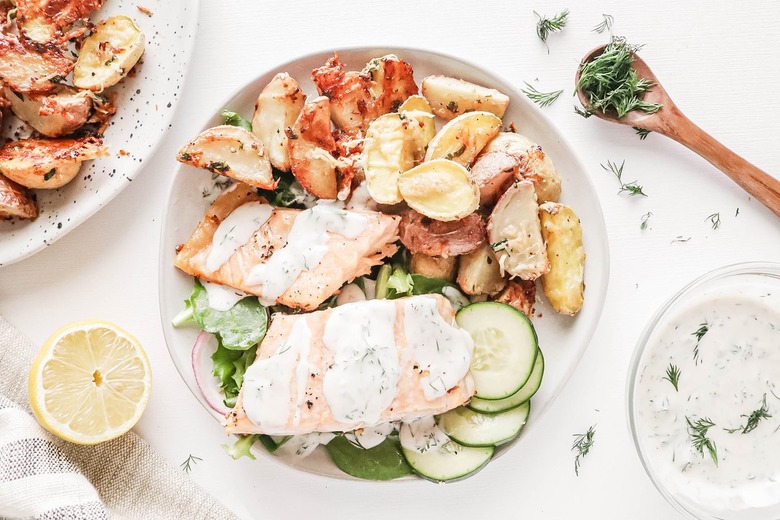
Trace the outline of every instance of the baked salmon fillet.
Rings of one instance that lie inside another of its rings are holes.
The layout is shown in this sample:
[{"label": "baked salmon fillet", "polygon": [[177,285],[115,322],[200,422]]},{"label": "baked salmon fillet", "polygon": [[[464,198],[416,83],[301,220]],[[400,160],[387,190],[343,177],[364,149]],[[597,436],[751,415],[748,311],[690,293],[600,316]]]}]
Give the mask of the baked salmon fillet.
[{"label": "baked salmon fillet", "polygon": [[187,242],[178,247],[175,266],[187,273],[203,280],[228,286],[258,296],[265,305],[279,304],[305,310],[314,310],[347,282],[366,274],[385,257],[397,252],[399,217],[371,211],[342,210],[334,205],[322,204],[307,210],[273,207],[251,187],[242,183],[235,183],[216,199]]},{"label": "baked salmon fillet", "polygon": [[455,313],[449,301],[440,295],[430,294],[390,300],[371,300],[352,303],[326,310],[296,315],[275,315],[265,337],[258,348],[256,361],[248,368],[234,409],[226,417],[226,433],[250,434],[295,435],[316,432],[349,431],[395,421],[409,421],[442,413],[466,403],[474,394],[474,385],[469,369],[474,345],[471,336],[455,324]]}]

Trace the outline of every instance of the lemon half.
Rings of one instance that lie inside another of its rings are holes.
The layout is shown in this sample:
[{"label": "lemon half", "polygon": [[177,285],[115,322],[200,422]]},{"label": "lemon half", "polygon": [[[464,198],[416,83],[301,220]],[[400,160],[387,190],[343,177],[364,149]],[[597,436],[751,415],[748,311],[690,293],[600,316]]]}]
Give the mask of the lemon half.
[{"label": "lemon half", "polygon": [[45,343],[34,360],[29,377],[29,398],[32,409],[40,424],[60,438],[79,444],[95,444],[115,438],[130,430],[142,415],[151,393],[151,372],[148,359],[140,344],[134,337],[111,323],[96,321],[69,324],[56,331]]}]

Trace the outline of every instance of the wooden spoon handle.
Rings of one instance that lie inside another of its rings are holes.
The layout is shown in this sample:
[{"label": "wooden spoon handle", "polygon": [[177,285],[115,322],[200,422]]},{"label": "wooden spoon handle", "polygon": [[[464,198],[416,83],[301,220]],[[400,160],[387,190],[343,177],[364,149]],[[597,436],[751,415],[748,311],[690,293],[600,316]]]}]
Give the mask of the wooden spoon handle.
[{"label": "wooden spoon handle", "polygon": [[667,135],[684,145],[704,158],[728,176],[746,191],[780,217],[780,181],[749,162],[726,147],[695,124],[680,112],[675,115],[677,120]]}]

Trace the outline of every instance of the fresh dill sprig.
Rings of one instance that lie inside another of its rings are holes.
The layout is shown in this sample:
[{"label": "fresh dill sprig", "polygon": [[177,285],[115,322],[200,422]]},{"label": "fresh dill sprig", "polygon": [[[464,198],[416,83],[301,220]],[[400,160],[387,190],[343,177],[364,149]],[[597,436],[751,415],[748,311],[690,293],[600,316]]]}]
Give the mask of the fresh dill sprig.
[{"label": "fresh dill sprig", "polygon": [[694,347],[694,360],[696,364],[698,362],[699,350],[699,344],[701,340],[704,336],[709,330],[709,326],[706,320],[702,323],[701,322],[699,329],[693,333],[691,335],[696,337],[697,341]]},{"label": "fresh dill sprig", "polygon": [[671,242],[671,243],[680,242],[685,243],[683,242],[687,242],[692,239],[691,238],[689,235],[689,237],[685,237],[681,235],[678,235],[678,236],[674,238]]},{"label": "fresh dill sprig", "polygon": [[693,422],[686,416],[686,420],[688,425],[688,433],[692,444],[695,450],[704,456],[703,450],[706,448],[715,465],[718,466],[717,446],[706,436],[709,429],[716,425],[708,418],[703,418]]},{"label": "fresh dill sprig", "polygon": [[592,28],[592,32],[595,32],[601,34],[606,30],[611,33],[614,20],[613,16],[606,14],[602,14],[603,18],[602,22],[601,22]]},{"label": "fresh dill sprig", "polygon": [[582,458],[588,454],[594,443],[595,425],[592,425],[585,433],[579,434],[574,434],[575,440],[572,446],[571,450],[576,451],[575,462],[574,460],[575,473],[578,477]]},{"label": "fresh dill sprig", "polygon": [[662,378],[669,381],[674,387],[677,392],[679,392],[678,386],[679,378],[681,374],[681,370],[675,365],[670,363],[670,364],[666,371],[666,377]]},{"label": "fresh dill sprig", "polygon": [[190,473],[193,465],[203,460],[201,458],[194,456],[190,454],[188,457],[180,466],[185,473]]},{"label": "fresh dill sprig", "polygon": [[640,229],[645,230],[648,226],[648,222],[653,213],[649,212],[648,212],[642,216],[641,220]]},{"label": "fresh dill sprig", "polygon": [[637,184],[635,180],[625,184],[622,179],[623,171],[625,163],[625,159],[619,166],[614,162],[608,160],[607,165],[601,164],[601,167],[606,171],[612,172],[617,178],[621,185],[621,187],[618,193],[627,193],[631,196],[641,195],[646,197],[647,195],[643,191],[643,187]]},{"label": "fresh dill sprig", "polygon": [[541,92],[531,85],[526,82],[527,89],[521,89],[522,92],[530,99],[541,107],[546,107],[552,104],[563,92],[562,90],[547,92]]},{"label": "fresh dill sprig", "polygon": [[719,228],[721,223],[720,214],[718,213],[714,213],[710,215],[704,220],[709,220],[711,224],[713,229],[717,229]]},{"label": "fresh dill sprig", "polygon": [[636,127],[632,127],[635,131],[638,136],[639,136],[640,140],[644,140],[647,138],[646,137],[653,131],[642,128]]},{"label": "fresh dill sprig", "polygon": [[734,433],[741,430],[741,434],[745,434],[756,429],[759,423],[763,419],[767,419],[773,417],[768,412],[766,401],[766,395],[764,393],[761,406],[759,409],[755,410],[748,415],[741,415],[740,417],[748,418],[745,426],[732,429],[723,429],[729,433]]},{"label": "fresh dill sprig", "polygon": [[547,44],[547,39],[550,33],[559,32],[565,27],[568,21],[569,10],[566,9],[557,14],[551,19],[534,12],[538,19],[536,31],[539,38],[546,45],[549,54],[549,47]]},{"label": "fresh dill sprig", "polygon": [[603,53],[589,61],[580,64],[579,71],[580,75],[576,88],[585,94],[587,101],[584,111],[591,113],[597,111],[605,113],[615,113],[619,119],[634,110],[639,110],[649,114],[657,112],[664,105],[642,100],[642,95],[655,85],[651,80],[639,78],[637,71],[631,66],[635,60],[634,53],[640,50],[642,46],[629,44],[624,37],[612,36]]}]

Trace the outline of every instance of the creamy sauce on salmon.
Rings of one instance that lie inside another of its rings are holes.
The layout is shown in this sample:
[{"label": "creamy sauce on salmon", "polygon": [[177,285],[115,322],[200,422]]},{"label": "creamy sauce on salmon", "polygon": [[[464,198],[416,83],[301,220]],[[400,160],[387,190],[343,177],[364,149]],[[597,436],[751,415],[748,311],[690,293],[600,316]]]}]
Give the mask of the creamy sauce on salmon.
[{"label": "creamy sauce on salmon", "polygon": [[268,221],[273,212],[273,207],[267,204],[256,201],[245,203],[234,210],[221,222],[213,236],[211,246],[206,261],[206,269],[211,272],[218,270],[235,252],[239,248],[245,245],[259,228]]},{"label": "creamy sauce on salmon", "polygon": [[201,280],[201,282],[207,294],[209,307],[215,310],[224,312],[230,310],[237,302],[250,295],[232,287]]},{"label": "creamy sauce on salmon", "polygon": [[414,421],[402,423],[399,433],[399,439],[401,444],[405,449],[422,453],[431,450],[436,450],[449,443],[450,439],[447,435],[437,424],[434,417],[430,416],[417,419]]}]

